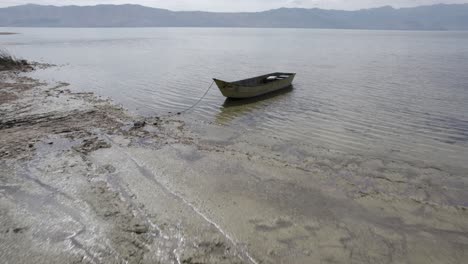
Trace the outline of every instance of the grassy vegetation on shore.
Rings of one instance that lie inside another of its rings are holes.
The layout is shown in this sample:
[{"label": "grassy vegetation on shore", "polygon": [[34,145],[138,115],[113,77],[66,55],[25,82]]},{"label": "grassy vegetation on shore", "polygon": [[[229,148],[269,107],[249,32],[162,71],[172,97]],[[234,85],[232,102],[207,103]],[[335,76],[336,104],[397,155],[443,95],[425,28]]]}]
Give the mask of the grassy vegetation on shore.
[{"label": "grassy vegetation on shore", "polygon": [[5,70],[20,69],[26,66],[29,66],[29,63],[25,60],[16,58],[7,51],[8,50],[0,49],[0,71]]}]

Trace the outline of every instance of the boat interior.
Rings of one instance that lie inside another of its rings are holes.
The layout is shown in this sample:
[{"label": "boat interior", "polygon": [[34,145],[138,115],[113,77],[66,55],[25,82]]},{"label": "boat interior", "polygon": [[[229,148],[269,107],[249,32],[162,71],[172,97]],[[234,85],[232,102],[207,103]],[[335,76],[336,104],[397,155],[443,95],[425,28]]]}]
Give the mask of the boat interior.
[{"label": "boat interior", "polygon": [[245,86],[256,86],[276,81],[286,79],[295,74],[293,73],[289,73],[275,72],[277,73],[272,73],[256,77],[238,81],[234,82],[231,83],[234,84]]}]

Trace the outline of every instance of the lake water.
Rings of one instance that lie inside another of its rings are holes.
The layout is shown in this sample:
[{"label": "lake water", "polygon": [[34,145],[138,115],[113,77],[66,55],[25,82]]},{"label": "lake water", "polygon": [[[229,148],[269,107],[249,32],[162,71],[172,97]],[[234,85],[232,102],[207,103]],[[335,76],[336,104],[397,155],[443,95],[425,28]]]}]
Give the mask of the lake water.
[{"label": "lake water", "polygon": [[275,96],[243,103],[226,101],[215,85],[196,109],[187,114],[194,120],[216,123],[246,133],[259,133],[265,136],[291,145],[317,147],[367,155],[377,155],[393,159],[413,160],[466,172],[468,168],[468,32],[423,32],[281,29],[148,28],[126,29],[55,29],[4,28],[0,30],[22,33],[17,35],[0,36],[0,45],[22,58],[56,64],[60,66],[34,72],[30,75],[43,79],[70,82],[73,90],[90,91],[110,98],[134,112],[148,116],[165,114],[182,110],[196,102],[210,84],[212,77],[228,80],[236,80],[275,71],[297,72],[293,89]]}]

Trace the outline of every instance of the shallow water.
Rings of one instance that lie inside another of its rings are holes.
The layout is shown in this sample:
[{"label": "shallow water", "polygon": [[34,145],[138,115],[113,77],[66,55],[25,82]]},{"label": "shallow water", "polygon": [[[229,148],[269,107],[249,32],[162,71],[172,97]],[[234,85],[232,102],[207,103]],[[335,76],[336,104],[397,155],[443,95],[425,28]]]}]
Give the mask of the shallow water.
[{"label": "shallow water", "polygon": [[226,100],[214,86],[200,105],[188,114],[191,119],[217,123],[245,133],[260,134],[292,145],[307,145],[390,159],[404,159],[464,171],[468,168],[468,32],[429,32],[273,29],[152,28],[128,29],[58,29],[4,28],[0,30],[22,33],[17,35],[0,36],[0,45],[24,58],[56,64],[61,66],[33,72],[32,76],[50,80],[70,82],[73,90],[91,91],[111,98],[134,112],[144,115],[161,115],[182,110],[196,102],[210,84],[213,77],[229,80],[236,80],[275,71],[297,72],[293,89],[279,94],[241,103]]}]

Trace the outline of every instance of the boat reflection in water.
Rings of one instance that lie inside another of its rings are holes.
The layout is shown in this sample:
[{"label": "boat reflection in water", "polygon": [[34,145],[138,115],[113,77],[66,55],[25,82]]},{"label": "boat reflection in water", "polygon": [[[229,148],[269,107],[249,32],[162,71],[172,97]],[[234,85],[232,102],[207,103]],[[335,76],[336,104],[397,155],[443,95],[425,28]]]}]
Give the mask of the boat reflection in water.
[{"label": "boat reflection in water", "polygon": [[216,121],[218,124],[225,125],[232,121],[234,119],[247,114],[256,110],[260,110],[265,108],[271,105],[275,102],[290,96],[290,92],[295,88],[291,85],[291,86],[272,92],[262,95],[254,97],[243,99],[226,98],[220,110],[221,110],[216,116]]}]

